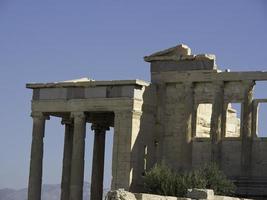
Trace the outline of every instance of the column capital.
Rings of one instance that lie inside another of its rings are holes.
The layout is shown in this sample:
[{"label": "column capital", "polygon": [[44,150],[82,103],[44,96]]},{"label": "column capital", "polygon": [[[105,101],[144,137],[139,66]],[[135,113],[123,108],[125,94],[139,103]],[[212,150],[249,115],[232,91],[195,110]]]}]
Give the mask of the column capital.
[{"label": "column capital", "polygon": [[86,116],[84,112],[71,112],[71,118],[74,118],[85,119]]},{"label": "column capital", "polygon": [[67,118],[63,117],[61,123],[63,125],[69,125],[73,124],[73,119],[71,118]]},{"label": "column capital", "polygon": [[219,81],[221,80],[217,81],[213,81],[212,83],[214,87],[219,88],[224,88],[224,81]]},{"label": "column capital", "polygon": [[243,80],[242,82],[245,88],[245,89],[249,90],[253,89],[254,85],[255,85],[255,81],[253,80]]},{"label": "column capital", "polygon": [[141,116],[143,112],[142,111],[134,110],[116,110],[115,112],[114,110],[115,116],[118,115],[129,116],[129,115],[138,117],[142,117]]},{"label": "column capital", "polygon": [[32,113],[31,111],[31,116],[33,119],[48,120],[50,119],[49,115],[42,113],[44,112],[39,112],[33,111]]},{"label": "column capital", "polygon": [[107,123],[103,122],[94,122],[96,123],[92,123],[91,130],[94,130],[96,134],[97,133],[102,133],[108,130],[110,130],[109,126],[110,127]]}]

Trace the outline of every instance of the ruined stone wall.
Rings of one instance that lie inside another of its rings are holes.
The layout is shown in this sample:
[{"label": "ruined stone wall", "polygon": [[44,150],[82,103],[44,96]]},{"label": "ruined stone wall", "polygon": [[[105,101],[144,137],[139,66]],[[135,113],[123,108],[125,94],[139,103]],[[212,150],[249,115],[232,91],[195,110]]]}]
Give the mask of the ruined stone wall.
[{"label": "ruined stone wall", "polygon": [[[151,55],[144,59],[151,63],[151,78],[152,84],[155,88],[156,98],[155,129],[154,136],[158,142],[158,146],[156,154],[156,162],[163,162],[176,170],[187,170],[191,168],[196,168],[212,161],[217,163],[227,176],[237,181],[244,183],[248,180],[255,185],[262,179],[267,183],[267,158],[266,156],[267,140],[256,137],[256,120],[255,105],[253,108],[253,91],[255,80],[267,80],[267,74],[263,72],[222,72],[216,68],[215,56],[209,55],[192,55],[190,50],[187,46],[180,45]],[[231,105],[234,103],[239,103],[242,111],[237,111]],[[248,177],[245,181],[240,177]],[[240,118],[236,113],[240,112]]]},{"label": "ruined stone wall", "polygon": [[[210,142],[210,134],[212,110],[212,104],[214,96],[214,88],[212,83],[196,83],[193,89],[194,97],[194,101],[190,108],[186,106],[187,100],[186,83],[178,83],[165,84],[164,90],[162,89],[159,102],[161,102],[162,111],[158,114],[162,120],[161,127],[163,137],[161,142],[163,147],[162,160],[176,169],[183,169],[186,165],[187,159],[192,159],[193,166],[199,166],[195,163],[203,163],[204,161],[209,162],[211,154],[210,149],[211,149]],[[231,108],[231,104],[227,104],[226,117],[228,123],[226,127],[226,133],[227,137],[240,137],[240,120],[237,116],[237,112]],[[185,156],[184,145],[186,142],[185,134],[187,125],[186,116],[189,112],[191,116],[195,115],[195,128],[193,119],[191,119],[192,126],[192,130],[196,132],[192,133],[194,136],[192,146],[192,152],[188,152]],[[208,138],[202,140],[199,138]]]},{"label": "ruined stone wall", "polygon": [[152,194],[140,193],[134,193],[128,192],[122,189],[118,189],[120,190],[116,190],[110,191],[108,192],[105,199],[108,200],[249,200],[251,199],[237,198],[227,196],[223,196],[215,195],[213,190],[201,189],[188,189],[187,197],[181,197],[165,196]]},{"label": "ruined stone wall", "polygon": [[155,126],[156,122],[156,99],[155,94],[156,96],[155,87],[151,85],[146,87],[142,96],[143,100],[142,108],[142,112],[139,119],[134,123],[140,123],[140,128],[138,131],[135,142],[132,148],[132,152],[134,161],[134,165],[132,169],[132,184],[129,190],[136,192],[143,192],[143,177],[146,171],[150,169],[155,165],[157,157],[157,151],[158,151],[157,147],[156,130]]}]

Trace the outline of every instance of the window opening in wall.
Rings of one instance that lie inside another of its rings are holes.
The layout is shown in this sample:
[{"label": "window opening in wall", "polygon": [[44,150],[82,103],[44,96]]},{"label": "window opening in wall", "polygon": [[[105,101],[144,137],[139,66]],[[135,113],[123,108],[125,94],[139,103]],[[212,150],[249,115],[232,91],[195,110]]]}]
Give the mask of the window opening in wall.
[{"label": "window opening in wall", "polygon": [[210,103],[202,103],[204,104],[199,104],[197,110],[196,130],[196,137],[203,138],[209,138],[210,136],[210,128],[211,122],[212,108],[212,104]]},{"label": "window opening in wall", "polygon": [[267,102],[263,102],[258,104],[258,118],[257,133],[258,137],[262,137],[267,138]]},{"label": "window opening in wall", "polygon": [[226,122],[225,133],[225,137],[240,137],[241,118],[241,103],[230,103],[227,105],[226,116]]}]

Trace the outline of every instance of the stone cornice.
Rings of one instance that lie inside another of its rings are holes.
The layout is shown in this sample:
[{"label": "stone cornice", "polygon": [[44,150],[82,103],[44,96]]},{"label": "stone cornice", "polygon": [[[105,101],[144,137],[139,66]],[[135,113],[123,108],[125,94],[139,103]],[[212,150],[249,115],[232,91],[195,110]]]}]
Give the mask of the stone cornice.
[{"label": "stone cornice", "polygon": [[72,82],[61,82],[43,83],[30,83],[26,84],[26,88],[31,89],[50,88],[55,88],[74,87],[88,87],[107,86],[117,86],[132,85],[145,86],[149,86],[150,84],[151,83],[141,80],[137,79],[135,80],[121,80],[103,81],[90,81]]},{"label": "stone cornice", "polygon": [[216,70],[208,72],[209,71],[204,71],[200,73],[199,71],[176,72],[161,72],[161,73],[157,75],[155,74],[157,82],[174,83],[189,81],[198,82],[204,82],[223,81],[227,82],[232,81],[245,81],[243,80],[251,81],[262,81],[267,80],[267,72],[263,71],[243,72],[225,72],[215,71]]}]

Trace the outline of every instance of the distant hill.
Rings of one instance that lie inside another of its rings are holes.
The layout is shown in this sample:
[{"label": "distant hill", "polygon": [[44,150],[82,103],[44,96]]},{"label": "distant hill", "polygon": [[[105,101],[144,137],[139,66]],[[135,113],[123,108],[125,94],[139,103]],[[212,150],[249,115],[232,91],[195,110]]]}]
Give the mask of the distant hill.
[{"label": "distant hill", "polygon": [[[27,200],[27,188],[16,190],[7,188],[5,189],[0,189],[0,200]],[[42,190],[42,200],[60,200],[60,185],[58,184],[44,184]],[[84,190],[83,199],[90,199],[90,184],[86,182],[84,184]],[[109,189],[104,189],[104,194],[106,194],[108,190]]]}]

